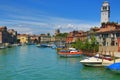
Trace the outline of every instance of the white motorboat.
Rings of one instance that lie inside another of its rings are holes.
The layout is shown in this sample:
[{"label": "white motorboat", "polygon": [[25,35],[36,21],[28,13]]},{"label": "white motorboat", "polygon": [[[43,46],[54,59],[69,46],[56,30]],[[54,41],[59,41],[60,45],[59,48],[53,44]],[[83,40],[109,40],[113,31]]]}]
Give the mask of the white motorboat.
[{"label": "white motorboat", "polygon": [[87,58],[80,61],[80,63],[81,63],[86,66],[102,66],[102,59],[94,57],[89,57],[91,58]]},{"label": "white motorboat", "polygon": [[7,47],[3,46],[0,46],[0,49],[5,49]]}]

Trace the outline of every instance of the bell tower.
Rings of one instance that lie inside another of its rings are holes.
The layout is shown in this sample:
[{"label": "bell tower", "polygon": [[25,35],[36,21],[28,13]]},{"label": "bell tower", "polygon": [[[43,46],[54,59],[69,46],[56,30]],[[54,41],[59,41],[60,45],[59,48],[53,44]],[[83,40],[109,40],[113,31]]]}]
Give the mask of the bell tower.
[{"label": "bell tower", "polygon": [[110,14],[110,6],[108,2],[106,1],[104,1],[101,8],[101,23],[105,23],[109,22]]}]

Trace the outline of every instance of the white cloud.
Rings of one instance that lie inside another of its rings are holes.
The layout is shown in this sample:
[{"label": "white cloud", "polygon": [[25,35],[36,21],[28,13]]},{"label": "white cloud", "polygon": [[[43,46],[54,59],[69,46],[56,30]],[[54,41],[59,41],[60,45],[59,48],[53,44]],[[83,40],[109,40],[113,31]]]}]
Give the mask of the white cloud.
[{"label": "white cloud", "polygon": [[69,23],[67,24],[63,24],[59,25],[61,24],[55,26],[55,28],[59,28],[62,32],[69,32],[75,30],[82,30],[86,31],[90,29],[90,28],[96,26],[100,26],[98,24],[100,23],[90,23],[92,24],[88,23],[71,23],[73,24]]},{"label": "white cloud", "polygon": [[34,33],[32,34],[36,33],[34,34],[44,33],[48,33],[48,32],[53,34],[55,29],[59,29],[58,28],[62,31],[60,32],[69,32],[75,30],[85,30],[85,31],[94,26],[98,26],[99,23],[98,22],[94,22],[84,21],[76,19],[70,19],[55,17],[48,16],[42,15],[30,16],[23,16],[15,15],[11,15],[10,19],[5,19],[2,21],[0,21],[1,26],[2,25],[5,25],[16,30],[20,33]]},{"label": "white cloud", "polygon": [[[37,34],[42,33],[47,33],[49,32],[53,34],[54,32],[54,30],[59,28],[61,31],[62,32],[68,32],[74,30],[89,30],[90,27],[97,26],[99,25],[99,22],[94,22],[86,21],[79,19],[72,19],[64,18],[60,17],[50,16],[51,15],[47,13],[36,9],[30,9],[29,11],[29,7],[19,6],[18,7],[2,4],[0,6],[1,13],[3,12],[2,16],[1,14],[0,17],[0,25],[2,26],[6,26],[9,28],[7,29],[12,28],[16,30],[20,33],[33,33]],[[1,17],[5,16],[4,17],[4,18]]]},{"label": "white cloud", "polygon": [[33,32],[31,28],[23,27],[17,26],[19,27],[10,27],[14,29],[19,33],[23,33],[24,35],[24,33],[29,34],[33,34]]}]

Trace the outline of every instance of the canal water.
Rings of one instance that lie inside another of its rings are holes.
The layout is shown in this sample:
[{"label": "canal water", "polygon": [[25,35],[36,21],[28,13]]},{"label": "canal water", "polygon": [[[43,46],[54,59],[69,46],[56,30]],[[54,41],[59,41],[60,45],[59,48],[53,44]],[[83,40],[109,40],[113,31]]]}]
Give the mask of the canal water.
[{"label": "canal water", "polygon": [[11,48],[3,49],[0,50],[0,80],[119,80],[120,78],[120,74],[118,74],[104,68],[96,67],[97,68],[91,67],[86,67],[84,66],[79,62],[81,58],[60,58],[57,54],[55,49],[47,48],[39,48],[34,45],[30,45],[32,46],[20,46]]}]

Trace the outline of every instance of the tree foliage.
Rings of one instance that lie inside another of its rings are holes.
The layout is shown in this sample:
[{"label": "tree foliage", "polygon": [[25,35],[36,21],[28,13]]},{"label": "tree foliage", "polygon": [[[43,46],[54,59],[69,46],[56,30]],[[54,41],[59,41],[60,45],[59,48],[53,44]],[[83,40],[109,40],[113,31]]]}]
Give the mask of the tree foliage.
[{"label": "tree foliage", "polygon": [[83,42],[80,40],[78,40],[71,45],[77,49],[81,49],[83,46]]},{"label": "tree foliage", "polygon": [[92,35],[90,38],[90,40],[88,40],[88,39],[83,42],[80,40],[79,40],[72,44],[74,45],[71,45],[77,49],[82,50],[84,52],[97,52],[99,47],[99,46],[95,37],[95,36]]},{"label": "tree foliage", "polygon": [[59,33],[61,34],[57,34],[56,37],[65,37],[63,38],[67,37],[68,33]]}]

